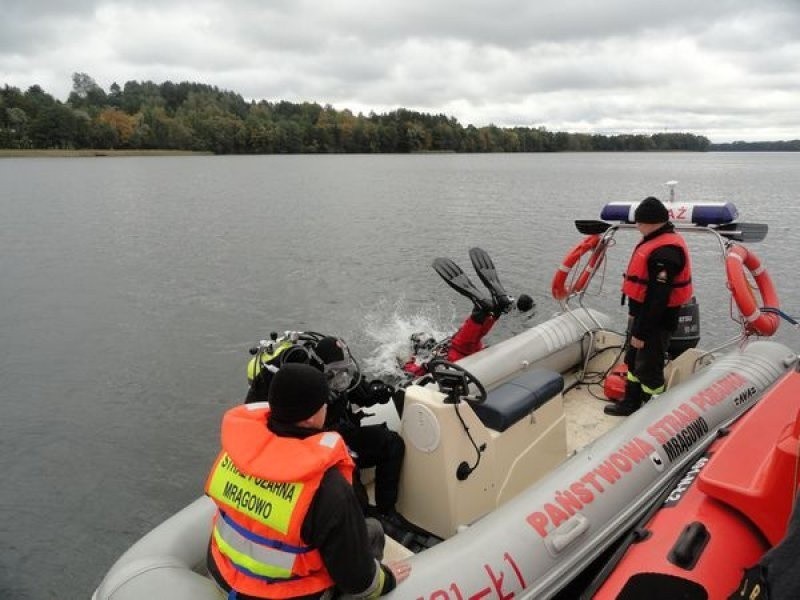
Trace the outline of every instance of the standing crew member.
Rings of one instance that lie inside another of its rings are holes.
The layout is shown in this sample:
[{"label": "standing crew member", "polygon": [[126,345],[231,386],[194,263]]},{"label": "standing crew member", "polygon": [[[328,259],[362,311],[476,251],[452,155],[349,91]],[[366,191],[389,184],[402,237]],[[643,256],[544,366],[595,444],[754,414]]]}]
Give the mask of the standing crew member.
[{"label": "standing crew member", "polygon": [[623,299],[627,296],[629,305],[628,332],[629,342],[624,361],[628,368],[624,399],[619,403],[605,406],[604,413],[615,416],[627,416],[636,411],[655,394],[663,393],[664,387],[664,363],[670,339],[677,326],[680,307],[692,298],[691,263],[688,248],[682,236],[676,232],[665,205],[653,196],[644,199],[635,210],[634,219],[642,239],[634,249],[624,277],[622,289]]},{"label": "standing crew member", "polygon": [[376,520],[365,519],[351,483],[353,462],[341,437],[337,432],[323,431],[329,391],[325,375],[309,365],[292,363],[284,365],[273,377],[269,391],[269,405],[257,403],[239,405],[224,414],[221,433],[222,449],[207,479],[206,492],[218,506],[209,547],[208,568],[215,581],[230,597],[239,600],[283,599],[314,600],[333,597],[334,590],[369,600],[387,594],[410,574],[410,565],[402,560],[382,565],[376,556],[382,554],[383,533]]}]

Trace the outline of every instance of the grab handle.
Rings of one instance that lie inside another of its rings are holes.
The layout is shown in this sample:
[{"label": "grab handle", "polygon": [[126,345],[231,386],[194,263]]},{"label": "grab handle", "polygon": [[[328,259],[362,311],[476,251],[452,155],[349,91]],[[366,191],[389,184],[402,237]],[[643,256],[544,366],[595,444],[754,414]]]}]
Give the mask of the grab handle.
[{"label": "grab handle", "polygon": [[546,543],[548,549],[552,555],[556,556],[581,536],[589,529],[590,523],[589,519],[580,513],[577,514],[556,528],[549,538]]}]

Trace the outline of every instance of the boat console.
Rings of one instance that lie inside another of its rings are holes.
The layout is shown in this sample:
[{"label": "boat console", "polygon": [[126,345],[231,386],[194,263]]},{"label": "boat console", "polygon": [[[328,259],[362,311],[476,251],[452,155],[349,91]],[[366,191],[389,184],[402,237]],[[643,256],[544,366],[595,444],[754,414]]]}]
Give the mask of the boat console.
[{"label": "boat console", "polygon": [[401,431],[407,447],[401,479],[398,509],[405,518],[419,527],[443,539],[451,537],[515,496],[567,457],[567,435],[562,393],[563,379],[559,372],[537,369],[526,372],[488,392],[484,403],[461,399],[455,402],[432,381],[426,385],[412,385],[406,390]]}]

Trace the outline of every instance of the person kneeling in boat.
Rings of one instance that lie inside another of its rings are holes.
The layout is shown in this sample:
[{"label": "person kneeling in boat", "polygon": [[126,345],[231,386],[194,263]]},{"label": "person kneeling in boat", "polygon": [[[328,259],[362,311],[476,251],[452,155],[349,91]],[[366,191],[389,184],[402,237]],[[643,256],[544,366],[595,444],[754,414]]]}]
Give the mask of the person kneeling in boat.
[{"label": "person kneeling in boat", "polygon": [[339,338],[329,336],[320,339],[311,350],[312,364],[322,369],[328,379],[331,390],[325,427],[340,433],[353,453],[359,469],[375,467],[374,495],[375,505],[370,505],[365,491],[359,480],[355,487],[367,515],[376,517],[388,528],[391,535],[395,534],[394,528],[405,529],[409,525],[395,508],[399,493],[400,474],[405,453],[405,445],[401,436],[387,427],[385,423],[364,425],[360,422],[367,415],[360,409],[390,402],[395,392],[393,387],[379,380],[368,381],[358,370],[346,344]]},{"label": "person kneeling in boat", "polygon": [[604,407],[604,413],[615,416],[628,416],[637,410],[654,395],[664,392],[664,363],[670,339],[677,326],[680,306],[692,299],[691,264],[688,248],[682,236],[676,232],[666,207],[656,198],[651,196],[643,200],[635,210],[634,219],[642,238],[634,249],[624,277],[622,289],[623,299],[627,296],[629,309],[628,326],[628,347],[624,358],[628,369],[623,401]]},{"label": "person kneeling in boat", "polygon": [[222,449],[207,479],[206,492],[218,507],[209,546],[208,563],[209,573],[230,598],[241,600],[280,598],[309,600],[334,597],[335,592],[349,594],[355,598],[373,598],[389,593],[410,574],[410,565],[402,560],[381,564],[384,538],[380,523],[373,519],[365,519],[351,483],[354,463],[340,434],[324,430],[330,390],[324,373],[306,364],[286,364],[273,376],[268,395],[268,403],[239,404],[224,415],[221,430]]},{"label": "person kneeling in boat", "polygon": [[[400,474],[405,453],[405,445],[401,436],[383,424],[362,425],[361,422],[366,415],[361,409],[391,402],[396,389],[380,380],[366,380],[344,341],[337,337],[315,334],[300,351],[299,346],[292,346],[283,351],[275,373],[296,361],[306,362],[324,373],[329,384],[330,390],[325,428],[340,433],[353,454],[358,470],[375,467],[374,497],[375,505],[371,505],[357,471],[354,477],[354,486],[365,513],[381,520],[390,535],[397,535],[400,530],[409,529],[409,525],[395,508],[399,493]],[[266,400],[274,374],[263,364],[257,372],[257,359],[252,359],[248,366],[248,378],[251,384],[245,403]]]}]

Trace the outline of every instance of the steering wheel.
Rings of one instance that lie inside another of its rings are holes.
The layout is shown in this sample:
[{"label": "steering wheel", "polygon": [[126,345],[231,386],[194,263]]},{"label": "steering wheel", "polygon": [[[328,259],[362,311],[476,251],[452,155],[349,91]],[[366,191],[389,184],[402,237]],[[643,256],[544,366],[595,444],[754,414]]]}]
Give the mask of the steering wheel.
[{"label": "steering wheel", "polygon": [[[440,359],[429,362],[428,372],[443,393],[447,394],[454,403],[463,397],[477,403],[482,403],[486,401],[487,393],[482,383],[471,373],[459,365]],[[479,393],[475,396],[470,396],[469,391],[470,385],[474,385]]]}]

